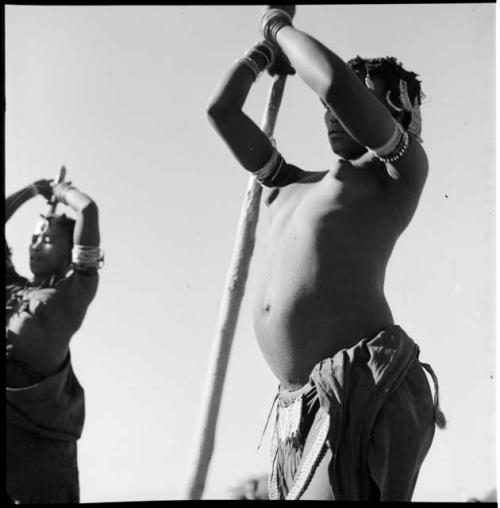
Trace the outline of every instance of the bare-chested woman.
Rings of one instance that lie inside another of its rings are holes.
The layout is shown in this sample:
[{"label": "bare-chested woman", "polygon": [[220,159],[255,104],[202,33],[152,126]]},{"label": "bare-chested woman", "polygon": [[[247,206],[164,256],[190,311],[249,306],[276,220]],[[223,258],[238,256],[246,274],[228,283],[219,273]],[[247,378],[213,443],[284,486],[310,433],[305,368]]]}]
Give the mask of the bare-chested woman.
[{"label": "bare-chested woman", "polygon": [[[311,36],[293,27],[294,6],[270,6],[263,12],[261,27],[264,38],[234,64],[215,92],[208,109],[209,118],[238,161],[265,186],[263,198],[270,222],[265,245],[265,261],[255,302],[254,323],[257,338],[266,360],[280,382],[277,417],[272,444],[272,464],[269,485],[271,499],[410,500],[422,461],[431,445],[436,422],[445,423],[418,358],[419,347],[396,325],[384,293],[385,270],[395,243],[415,212],[428,172],[428,161],[420,140],[420,82],[393,58],[343,60]],[[329,171],[305,171],[287,162],[257,125],[241,110],[255,78],[266,69],[271,73],[296,73],[318,96],[325,107],[325,120],[332,149],[339,158]]]},{"label": "bare-chested woman", "polygon": [[6,423],[6,483],[8,496],[16,503],[79,503],[79,482],[77,460],[77,441],[81,435],[85,416],[84,393],[72,369],[69,345],[71,338],[81,325],[89,305],[95,296],[98,285],[98,269],[102,260],[97,206],[91,198],[68,183],[53,184],[50,180],[40,180],[6,198],[6,221],[26,201],[37,195],[65,204],[73,210],[76,221],[64,215],[47,214],[37,225],[29,246],[30,269],[33,275],[30,280],[18,274],[13,265],[6,244],[6,391],[7,414]]}]

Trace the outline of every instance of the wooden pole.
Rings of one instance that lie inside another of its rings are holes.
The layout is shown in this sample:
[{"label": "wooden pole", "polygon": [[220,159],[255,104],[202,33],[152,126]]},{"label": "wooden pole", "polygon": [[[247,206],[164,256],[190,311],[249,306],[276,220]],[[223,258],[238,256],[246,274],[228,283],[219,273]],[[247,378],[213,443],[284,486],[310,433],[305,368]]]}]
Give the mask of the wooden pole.
[{"label": "wooden pole", "polygon": [[[58,203],[54,196],[53,196],[49,202],[48,201],[47,217],[55,215],[55,213]],[[66,170],[65,166],[62,166],[59,172],[59,177],[58,175],[57,183],[60,183],[64,181],[66,176]]]},{"label": "wooden pole", "polygon": [[[200,500],[204,490],[209,464],[213,453],[217,421],[231,348],[251,259],[255,243],[255,233],[258,220],[261,188],[255,177],[251,176],[248,185],[243,205],[240,214],[235,243],[228,271],[215,334],[209,359],[198,427],[194,440],[189,474],[183,498]],[[277,75],[274,80],[269,93],[261,127],[267,136],[272,137],[286,81],[286,75]]]}]

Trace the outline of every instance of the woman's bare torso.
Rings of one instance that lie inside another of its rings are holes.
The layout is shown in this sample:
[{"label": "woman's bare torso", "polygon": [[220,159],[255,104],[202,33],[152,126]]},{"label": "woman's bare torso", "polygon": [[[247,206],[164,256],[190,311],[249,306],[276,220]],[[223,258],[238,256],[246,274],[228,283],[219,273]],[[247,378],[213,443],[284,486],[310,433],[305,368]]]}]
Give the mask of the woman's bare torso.
[{"label": "woman's bare torso", "polygon": [[254,324],[259,344],[268,363],[282,385],[290,389],[296,388],[307,382],[311,370],[320,360],[332,356],[341,349],[350,347],[364,337],[372,336],[394,321],[384,294],[384,282],[386,266],[398,234],[398,223],[388,201],[384,199],[380,176],[352,166],[347,161],[339,161],[339,165],[331,172],[307,174],[303,180],[280,189],[267,190],[263,198],[269,202],[268,210],[270,221],[266,240],[264,258],[254,309]]},{"label": "woman's bare torso", "polygon": [[88,306],[94,297],[97,289],[98,279],[97,274],[82,275],[75,272],[59,281],[55,287],[24,288],[20,285],[17,292],[19,297],[7,314],[7,342],[13,345],[11,356],[7,360],[7,383],[10,388],[28,386],[34,378],[45,378],[57,372],[67,358],[71,338],[80,327],[85,316]]},{"label": "woman's bare torso", "polygon": [[[7,359],[7,382],[9,387],[20,387],[25,386],[35,377],[43,378],[56,372],[67,356],[69,340],[72,334],[67,328],[69,324],[64,318],[64,310],[61,304],[50,304],[49,313],[40,313],[36,308],[43,302],[50,301],[56,290],[47,288],[28,291],[24,297],[25,304],[8,317],[7,324],[7,341],[14,346],[11,357]],[[57,318],[57,326],[53,325]]]}]

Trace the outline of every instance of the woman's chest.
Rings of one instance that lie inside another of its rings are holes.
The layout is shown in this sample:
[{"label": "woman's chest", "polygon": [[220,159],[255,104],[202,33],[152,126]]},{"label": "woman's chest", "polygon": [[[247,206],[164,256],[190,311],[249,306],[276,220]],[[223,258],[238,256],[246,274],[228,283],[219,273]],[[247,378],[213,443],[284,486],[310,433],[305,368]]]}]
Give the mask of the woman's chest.
[{"label": "woman's chest", "polygon": [[54,288],[43,288],[43,289],[24,287],[12,288],[7,291],[6,312],[6,320],[7,328],[16,334],[20,336],[27,334],[45,335],[51,333],[58,322],[62,325],[64,321],[64,303],[59,296]]}]

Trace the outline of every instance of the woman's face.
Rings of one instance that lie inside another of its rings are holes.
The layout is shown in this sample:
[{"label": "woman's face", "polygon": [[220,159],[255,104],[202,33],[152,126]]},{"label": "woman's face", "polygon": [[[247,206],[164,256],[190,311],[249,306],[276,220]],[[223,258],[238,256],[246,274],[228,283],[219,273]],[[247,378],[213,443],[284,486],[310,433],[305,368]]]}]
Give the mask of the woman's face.
[{"label": "woman's face", "polygon": [[38,223],[38,224],[32,236],[31,242],[29,246],[30,268],[33,274],[37,276],[44,276],[61,273],[67,266],[70,260],[71,252],[71,242],[66,231],[55,221],[48,221],[44,219]]}]

